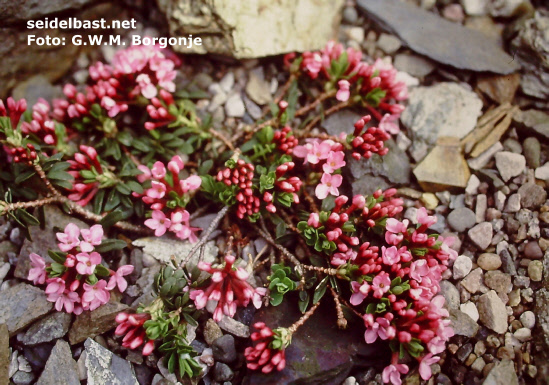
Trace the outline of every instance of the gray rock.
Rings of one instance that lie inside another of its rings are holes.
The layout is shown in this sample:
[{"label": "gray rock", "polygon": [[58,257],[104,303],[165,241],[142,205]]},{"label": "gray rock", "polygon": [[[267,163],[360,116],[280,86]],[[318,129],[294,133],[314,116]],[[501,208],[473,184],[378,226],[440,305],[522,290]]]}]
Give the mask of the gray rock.
[{"label": "gray rock", "polygon": [[444,280],[440,282],[441,293],[444,297],[446,306],[449,309],[458,309],[460,304],[460,295],[458,290],[450,281]]},{"label": "gray rock", "polygon": [[230,363],[236,360],[237,356],[234,337],[231,334],[227,334],[218,338],[213,342],[212,347],[213,355],[216,360],[226,363]]},{"label": "gray rock", "polygon": [[460,283],[462,287],[472,294],[474,294],[480,290],[483,280],[483,274],[481,268],[476,268],[467,275]]},{"label": "gray rock", "polygon": [[[397,0],[358,0],[357,7],[388,31],[398,36],[411,49],[436,61],[461,69],[466,69],[476,71],[487,71],[505,74],[513,73],[520,66],[492,40],[481,33],[443,19],[438,16],[407,3],[403,3]],[[447,49],[451,44],[452,50]],[[436,39],[431,38],[436,35]]]},{"label": "gray rock", "polygon": [[456,231],[461,232],[465,231],[469,229],[475,225],[475,213],[468,208],[464,207],[460,208],[454,210],[448,215],[447,220],[450,227]]},{"label": "gray rock", "polygon": [[535,177],[536,179],[545,180],[545,181],[549,180],[549,161],[542,166],[535,169]]},{"label": "gray rock", "polygon": [[239,93],[235,93],[230,96],[227,100],[225,104],[225,111],[228,117],[243,117],[245,112],[245,107],[242,99]]},{"label": "gray rock", "polygon": [[257,120],[257,119],[261,118],[262,114],[262,112],[261,108],[246,96],[244,96],[243,99],[246,109],[248,113],[252,118]]},{"label": "gray rock", "polygon": [[31,384],[34,380],[36,376],[31,372],[27,372],[19,371],[15,373],[11,379],[15,385],[27,385]]},{"label": "gray rock", "polygon": [[392,183],[402,184],[406,184],[410,182],[411,167],[409,159],[405,152],[399,149],[394,140],[390,139],[384,143],[389,151],[384,157],[374,154],[367,162],[351,159],[348,161],[353,176],[358,180],[365,175],[380,176],[385,178]]},{"label": "gray rock", "polygon": [[545,33],[549,28],[549,16],[546,12],[536,11],[534,17],[526,20],[518,32],[517,36],[510,42],[510,49],[515,53],[517,61],[521,64],[522,69],[521,82],[521,87],[524,93],[528,95],[543,99],[549,98],[549,36]]},{"label": "gray rock", "polygon": [[521,208],[520,202],[521,198],[519,194],[513,194],[509,196],[505,209],[505,212],[513,213],[518,212]]},{"label": "gray rock", "polygon": [[44,369],[36,384],[39,385],[79,385],[80,383],[77,364],[72,357],[71,351],[68,343],[63,340],[58,340],[52,351]]},{"label": "gray rock", "polygon": [[505,359],[500,362],[496,364],[488,374],[486,378],[483,383],[483,385],[517,385],[519,384],[513,361]]},{"label": "gray rock", "polygon": [[64,95],[60,87],[54,87],[46,77],[42,75],[36,75],[18,84],[12,92],[12,96],[17,100],[22,98],[26,99],[29,107],[33,106],[37,102],[40,97],[50,102],[55,98],[62,98]]},{"label": "gray rock", "polygon": [[414,138],[429,145],[434,145],[439,137],[452,137],[463,138],[475,127],[482,108],[482,101],[475,93],[455,83],[442,83],[427,87],[418,87],[410,91],[409,104],[401,117],[402,123],[410,129]]},{"label": "gray rock", "polygon": [[397,70],[404,72],[415,77],[422,78],[430,74],[436,68],[434,63],[429,59],[419,55],[410,54],[406,54],[397,54],[395,57],[394,65]]},{"label": "gray rock", "polygon": [[471,338],[475,336],[479,329],[479,325],[468,315],[459,310],[455,309],[449,309],[451,325],[455,334]]},{"label": "gray rock", "polygon": [[10,359],[9,338],[8,329],[6,324],[2,323],[0,325],[0,383],[5,384],[9,384],[9,373]]},{"label": "gray rock", "polygon": [[513,177],[520,175],[524,170],[526,166],[526,160],[523,155],[505,151],[501,151],[503,152],[498,152],[495,156],[496,162],[496,166],[503,180],[506,182]]},{"label": "gray rock", "polygon": [[477,303],[477,307],[479,312],[480,321],[487,327],[497,333],[504,334],[507,330],[508,325],[507,312],[505,306],[495,291],[492,290],[480,296]]},{"label": "gray rock", "polygon": [[453,267],[453,278],[457,280],[463,278],[468,275],[472,268],[473,263],[472,262],[471,258],[468,257],[464,255],[459,255],[454,262]]},{"label": "gray rock", "polygon": [[531,209],[536,208],[544,204],[547,197],[547,191],[542,187],[536,184],[532,183],[528,183],[523,185],[519,188],[518,193],[521,198],[521,206],[524,208]]},{"label": "gray rock", "polygon": [[482,222],[469,230],[468,235],[471,240],[479,249],[484,250],[491,244],[493,234],[492,224],[488,222]]},{"label": "gray rock", "polygon": [[229,366],[225,364],[217,361],[214,367],[213,374],[214,380],[221,382],[227,381],[231,380],[234,376],[233,372]]},{"label": "gray rock", "polygon": [[484,253],[479,256],[477,260],[477,263],[483,270],[488,271],[500,269],[498,268],[501,267],[502,263],[501,257],[496,254],[490,253]]},{"label": "gray rock", "polygon": [[110,299],[112,300],[93,311],[87,311],[77,316],[68,334],[70,344],[73,345],[81,342],[88,338],[92,338],[108,331],[115,327],[117,324],[115,320],[116,315],[122,311],[126,310],[129,306],[114,301],[114,297]]},{"label": "gray rock", "polygon": [[496,142],[481,154],[475,158],[470,158],[467,162],[470,168],[474,170],[479,170],[486,166],[491,159],[497,152],[502,150],[503,146],[501,142]]},{"label": "gray rock", "polygon": [[224,316],[218,324],[221,329],[238,337],[243,338],[248,338],[250,335],[250,327],[238,321],[233,318]]},{"label": "gray rock", "polygon": [[526,311],[520,315],[520,320],[523,326],[530,329],[533,329],[535,325],[536,321],[536,317],[534,312],[530,311]]},{"label": "gray rock", "polygon": [[484,274],[484,281],[485,285],[494,290],[498,293],[506,293],[506,294],[510,293],[513,287],[510,275],[502,272],[498,270],[489,271]]},{"label": "gray rock", "polygon": [[62,338],[68,331],[72,317],[71,315],[64,312],[56,312],[38,321],[27,330],[20,340],[24,345],[35,345],[40,343],[49,342],[59,338]]},{"label": "gray rock", "polygon": [[[187,53],[214,53],[233,56],[240,59],[262,57],[297,51],[298,52],[320,49],[337,34],[344,0],[329,1],[331,0],[296,2],[292,0],[285,0],[275,3],[268,0],[263,0],[253,3],[246,3],[244,8],[239,0],[224,1],[219,3],[206,0],[160,0],[157,5],[166,14],[171,36],[187,36],[191,34],[203,37],[203,45],[199,46],[195,45],[190,49],[185,46],[173,46],[176,51]],[[201,36],[206,27],[208,34]]]},{"label": "gray rock", "polygon": [[516,123],[523,128],[530,134],[536,134],[544,136],[545,138],[549,138],[549,114],[538,110],[531,109],[524,111],[520,111],[514,115],[513,119],[515,123]]},{"label": "gray rock", "polygon": [[89,385],[102,385],[106,384],[129,385],[138,385],[132,365],[127,361],[117,356],[93,340],[88,338],[84,344],[87,355],[86,356],[85,365],[87,369],[88,376],[87,380]]},{"label": "gray rock", "polygon": [[476,306],[473,302],[469,301],[460,305],[460,310],[469,316],[473,321],[477,322],[479,318],[479,315],[478,310]]},{"label": "gray rock", "polygon": [[354,132],[354,125],[362,116],[350,110],[343,110],[341,111],[329,116],[323,121],[321,125],[330,135],[339,136],[343,132],[348,134]]},{"label": "gray rock", "polygon": [[22,283],[0,292],[0,309],[3,309],[0,313],[0,324],[5,323],[8,328],[10,336],[13,336],[37,319],[48,313],[53,307],[53,303],[47,301],[45,293],[38,288],[27,284]]},{"label": "gray rock", "polygon": [[346,6],[343,11],[343,20],[346,22],[350,24],[354,24],[358,19],[358,14],[355,7],[353,6]]}]

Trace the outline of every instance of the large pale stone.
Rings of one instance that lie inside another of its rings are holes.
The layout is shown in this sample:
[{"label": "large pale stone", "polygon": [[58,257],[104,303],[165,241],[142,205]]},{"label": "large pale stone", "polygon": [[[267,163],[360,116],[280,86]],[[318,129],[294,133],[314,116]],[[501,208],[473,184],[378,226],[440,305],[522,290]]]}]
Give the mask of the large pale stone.
[{"label": "large pale stone", "polygon": [[461,152],[458,138],[440,138],[437,144],[432,150],[416,167],[413,172],[424,190],[433,192],[459,188],[459,189],[466,188],[470,175],[469,168]]},{"label": "large pale stone", "polygon": [[274,2],[270,0],[158,0],[159,7],[167,16],[171,35],[186,37],[191,34],[202,38],[202,45],[189,48],[185,46],[173,46],[176,51],[187,53],[214,53],[232,56],[239,58],[253,58],[298,51],[321,49],[329,39],[335,38],[344,0],[281,0]]}]

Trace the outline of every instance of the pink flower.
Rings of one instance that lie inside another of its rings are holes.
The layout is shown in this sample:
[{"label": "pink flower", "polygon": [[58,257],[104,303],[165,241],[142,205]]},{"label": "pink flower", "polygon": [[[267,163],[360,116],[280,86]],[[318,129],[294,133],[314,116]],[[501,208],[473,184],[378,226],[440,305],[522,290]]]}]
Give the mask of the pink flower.
[{"label": "pink flower", "polygon": [[315,141],[308,143],[303,146],[296,146],[293,150],[294,155],[301,158],[305,158],[304,165],[308,162],[312,164],[318,164],[320,160],[327,159],[332,147],[330,142],[326,141],[321,141],[315,140]]},{"label": "pink flower", "polygon": [[351,304],[356,306],[361,304],[369,293],[371,286],[365,281],[361,284],[355,281],[351,281],[351,287],[353,291],[353,293],[350,298],[350,302]]},{"label": "pink flower", "polygon": [[[45,293],[49,295],[51,294],[55,294],[59,295],[62,294],[65,290],[65,281],[62,279],[58,277],[54,278],[52,278],[47,280],[48,284],[45,289]],[[53,302],[55,301],[51,301],[49,302]]]},{"label": "pink flower", "polygon": [[159,161],[155,162],[151,170],[152,177],[159,180],[164,178],[166,174],[166,169],[163,163]]},{"label": "pink flower", "polygon": [[74,305],[80,303],[80,298],[76,292],[66,292],[64,293],[53,293],[47,296],[47,301],[55,303],[55,309],[58,311],[62,311],[63,307],[67,313],[73,313],[78,314],[82,312],[82,308]]},{"label": "pink flower", "polygon": [[157,181],[152,181],[151,184],[151,188],[146,191],[146,195],[151,198],[156,199],[158,199],[163,198],[166,192],[166,185]]},{"label": "pink flower", "polygon": [[143,174],[137,175],[137,179],[139,183],[143,183],[147,180],[151,179],[151,171],[147,166],[143,165],[139,165],[138,168],[142,173]]},{"label": "pink flower", "polygon": [[157,95],[157,90],[156,86],[152,83],[150,77],[146,74],[141,74],[137,76],[136,81],[137,82],[142,95],[147,99],[151,99]]},{"label": "pink flower", "polygon": [[67,252],[78,246],[80,243],[79,234],[80,236],[80,230],[77,225],[73,223],[69,223],[65,228],[63,233],[57,233],[56,236],[60,243],[59,242],[58,246],[61,251]]},{"label": "pink flower", "polygon": [[106,287],[107,290],[113,290],[117,285],[120,292],[124,292],[128,285],[127,281],[123,277],[130,274],[134,271],[134,266],[130,265],[124,265],[119,267],[117,271],[113,273]]},{"label": "pink flower", "polygon": [[100,254],[96,252],[89,253],[91,254],[85,253],[80,253],[76,255],[77,262],[76,269],[80,275],[92,275],[94,272],[97,265],[101,263],[101,258]]},{"label": "pink flower", "polygon": [[349,89],[350,85],[349,81],[345,80],[341,80],[337,83],[339,88],[336,95],[336,99],[342,102],[344,102],[348,100],[350,96],[350,91]]},{"label": "pink flower", "polygon": [[382,271],[373,279],[372,283],[373,295],[376,298],[382,298],[385,293],[390,290],[391,280],[388,273]]},{"label": "pink flower", "polygon": [[159,210],[152,210],[152,219],[145,220],[144,224],[151,229],[155,230],[155,236],[159,237],[165,234],[168,228],[170,227],[171,223],[170,219],[167,219],[165,214]]},{"label": "pink flower", "polygon": [[400,257],[398,249],[394,246],[387,248],[384,245],[382,248],[382,259],[384,264],[388,265],[392,265],[399,262],[400,261]]},{"label": "pink flower", "polygon": [[34,253],[30,253],[29,255],[32,267],[29,271],[27,279],[33,281],[34,284],[44,284],[46,279],[46,272],[45,267],[46,269],[45,261],[42,257]]},{"label": "pink flower", "polygon": [[395,135],[399,133],[400,129],[397,122],[399,117],[398,115],[393,115],[386,113],[382,118],[379,123],[378,127],[382,129],[391,134]]},{"label": "pink flower", "polygon": [[407,374],[409,369],[407,365],[403,364],[391,364],[384,369],[382,373],[382,379],[384,383],[389,383],[392,385],[401,385],[402,383],[400,376],[400,374]]},{"label": "pink flower", "polygon": [[192,175],[184,180],[180,181],[180,186],[184,194],[190,190],[195,190],[199,188],[201,184],[202,181],[200,177],[196,175]]},{"label": "pink flower", "polygon": [[339,192],[338,188],[342,183],[343,178],[340,174],[332,175],[324,173],[321,179],[321,183],[317,186],[315,190],[315,194],[318,199],[324,199],[330,194],[335,196],[339,196]]},{"label": "pink flower", "polygon": [[323,171],[326,173],[331,174],[337,170],[345,166],[346,164],[345,159],[345,155],[343,151],[331,151],[327,157],[326,162],[323,166]]},{"label": "pink flower", "polygon": [[350,249],[345,252],[339,252],[334,254],[331,260],[331,264],[335,266],[339,266],[344,264],[348,262],[348,261],[352,261],[356,260],[357,252],[351,249]]},{"label": "pink flower", "polygon": [[427,381],[432,377],[431,365],[439,361],[441,357],[437,356],[432,356],[434,355],[430,353],[426,355],[425,355],[421,361],[419,367],[419,373],[422,379]]},{"label": "pink flower", "polygon": [[104,233],[103,229],[101,225],[95,225],[88,229],[81,229],[81,235],[83,240],[80,244],[80,248],[82,252],[89,252],[93,251],[94,247],[101,244],[103,235]]},{"label": "pink flower", "polygon": [[426,208],[422,207],[417,211],[416,218],[418,223],[426,227],[427,228],[436,223],[438,219],[434,216],[429,216],[427,213]]},{"label": "pink flower", "polygon": [[107,303],[110,298],[110,294],[106,287],[108,282],[104,280],[100,280],[94,285],[90,285],[86,283],[82,284],[85,291],[82,297],[82,305],[84,309],[92,311],[96,309],[100,306]]}]

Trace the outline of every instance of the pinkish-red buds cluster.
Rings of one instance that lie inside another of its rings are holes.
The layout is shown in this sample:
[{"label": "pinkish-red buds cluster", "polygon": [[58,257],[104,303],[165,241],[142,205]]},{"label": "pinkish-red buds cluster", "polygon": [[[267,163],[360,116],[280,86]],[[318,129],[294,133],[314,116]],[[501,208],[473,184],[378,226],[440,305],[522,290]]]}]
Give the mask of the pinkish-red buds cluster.
[{"label": "pinkish-red buds cluster", "polygon": [[277,149],[284,153],[291,155],[293,148],[298,145],[298,141],[296,137],[292,134],[292,130],[289,126],[285,126],[283,129],[275,131],[274,134],[273,141],[276,145]]},{"label": "pinkish-red buds cluster", "polygon": [[168,92],[162,89],[161,89],[159,93],[159,97],[155,97],[151,99],[151,104],[147,105],[147,112],[150,117],[149,121],[145,122],[144,126],[148,131],[153,130],[157,128],[165,126],[175,121],[176,117],[169,113],[169,106],[176,104],[175,103],[173,96]]},{"label": "pinkish-red buds cluster", "polygon": [[271,329],[262,322],[258,322],[253,325],[253,327],[259,330],[251,334],[251,338],[256,344],[252,347],[247,347],[244,352],[247,363],[247,368],[253,370],[261,369],[262,373],[269,373],[274,369],[280,371],[284,369],[286,364],[285,353],[285,346],[281,345],[281,349],[275,349],[271,347],[275,335]]},{"label": "pinkish-red buds cluster", "polygon": [[390,135],[382,128],[378,127],[369,127],[364,130],[366,124],[371,120],[371,116],[367,115],[358,120],[354,125],[355,129],[353,135],[354,137],[350,143],[353,148],[352,157],[359,161],[362,157],[368,159],[375,153],[379,154],[381,156],[387,154],[388,148],[384,147],[384,142],[390,139]]},{"label": "pinkish-red buds cluster", "polygon": [[143,326],[146,321],[151,319],[150,314],[144,313],[130,314],[132,313],[121,312],[116,316],[115,321],[119,324],[115,330],[115,335],[120,336],[124,335],[122,342],[122,346],[131,349],[136,349],[143,344],[142,353],[145,357],[149,355],[154,351],[154,340],[150,340],[147,338],[145,329]]},{"label": "pinkish-red buds cluster", "polygon": [[27,143],[25,147],[14,147],[7,149],[8,153],[12,158],[14,163],[28,163],[30,166],[37,157],[37,154],[34,147],[31,143]]},{"label": "pinkish-red buds cluster", "polygon": [[237,207],[237,216],[242,219],[247,215],[251,216],[259,211],[260,207],[260,199],[254,195],[252,188],[255,167],[252,163],[247,163],[243,160],[239,158],[233,168],[228,167],[219,171],[216,177],[218,181],[222,182],[228,186],[238,186],[238,192],[236,193]]},{"label": "pinkish-red buds cluster", "polygon": [[[73,160],[67,160],[71,165],[68,172],[74,179],[71,193],[68,198],[78,203],[79,205],[84,206],[92,199],[99,190],[100,186],[100,182],[97,176],[102,175],[103,173],[103,169],[98,158],[97,151],[92,147],[81,144],[80,149],[81,153],[76,153]],[[88,177],[82,175],[82,171],[91,171],[96,177],[96,178],[92,180]]]},{"label": "pinkish-red buds cluster", "polygon": [[34,135],[47,145],[53,145],[57,144],[58,138],[55,129],[55,123],[50,113],[50,105],[45,99],[40,98],[36,104],[32,107],[32,120],[29,122],[23,122],[21,125],[21,131],[25,134],[30,135],[30,134]]},{"label": "pinkish-red buds cluster", "polygon": [[12,96],[7,99],[7,107],[5,106],[3,101],[0,98],[0,116],[9,117],[11,122],[12,128],[15,129],[18,124],[22,114],[26,111],[27,107],[27,103],[25,99],[22,99],[18,101],[14,100]]}]

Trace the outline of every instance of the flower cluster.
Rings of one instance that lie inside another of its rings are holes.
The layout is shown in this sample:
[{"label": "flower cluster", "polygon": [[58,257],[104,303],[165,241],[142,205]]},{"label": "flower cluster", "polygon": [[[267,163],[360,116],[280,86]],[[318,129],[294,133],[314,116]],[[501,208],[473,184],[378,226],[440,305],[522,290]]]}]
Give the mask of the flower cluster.
[{"label": "flower cluster", "polygon": [[219,171],[216,177],[217,181],[224,183],[227,186],[235,186],[237,190],[235,193],[235,197],[238,203],[237,206],[237,216],[242,219],[247,215],[251,216],[258,212],[260,208],[260,201],[258,197],[254,195],[252,187],[255,167],[252,163],[246,163],[243,159],[239,159],[235,162],[228,162],[226,168]]},{"label": "flower cluster", "polygon": [[[184,166],[181,156],[174,156],[166,166],[160,161],[155,162],[152,168],[142,165],[137,168],[143,173],[136,178],[146,187],[143,194],[133,193],[133,196],[142,198],[143,202],[150,206],[152,210],[152,218],[145,221],[145,225],[154,230],[156,236],[162,236],[167,231],[173,232],[179,239],[188,239],[192,242],[197,241],[196,232],[201,229],[190,226],[190,214],[185,208],[192,196],[200,187],[202,180],[198,175],[192,175],[184,179],[179,178]],[[169,212],[170,218],[165,214]]]},{"label": "flower cluster", "polygon": [[58,140],[55,128],[55,122],[51,116],[49,103],[41,97],[36,104],[32,108],[32,120],[29,122],[23,122],[21,125],[21,131],[25,134],[32,134],[37,136],[40,141],[48,145],[56,145]]},{"label": "flower cluster", "polygon": [[64,308],[67,313],[81,314],[85,310],[94,310],[109,301],[111,291],[117,287],[121,293],[127,288],[127,282],[123,276],[133,273],[134,267],[130,265],[121,266],[116,272],[103,266],[101,255],[94,249],[102,243],[103,229],[101,225],[95,225],[88,229],[81,229],[76,225],[70,222],[65,228],[64,233],[57,233],[58,245],[61,252],[48,252],[54,263],[48,263],[40,256],[34,253],[29,254],[32,266],[27,277],[35,284],[47,284],[45,291],[48,301],[55,303],[55,309],[61,312]]},{"label": "flower cluster", "polygon": [[8,97],[6,103],[7,107],[0,98],[0,116],[5,117],[9,117],[11,124],[12,128],[15,129],[19,122],[22,114],[26,111],[27,107],[27,103],[25,99],[22,99],[18,101],[14,101],[13,97]]},{"label": "flower cluster", "polygon": [[150,131],[160,127],[163,127],[171,123],[176,120],[176,117],[170,113],[170,106],[176,105],[172,94],[163,89],[159,90],[159,97],[152,97],[151,102],[147,107],[147,112],[150,118],[144,125],[145,128]]},{"label": "flower cluster", "polygon": [[391,118],[382,118],[379,128],[372,126],[365,129],[366,124],[371,120],[371,116],[367,115],[358,120],[354,125],[355,129],[353,135],[350,136],[351,142],[350,142],[353,149],[352,155],[356,160],[360,160],[362,158],[369,159],[374,152],[381,156],[387,154],[388,148],[384,147],[384,142],[391,138],[390,136],[383,127],[389,124],[383,120]]},{"label": "flower cluster", "polygon": [[224,265],[218,266],[213,266],[209,263],[200,261],[198,265],[199,269],[211,274],[211,282],[208,287],[201,289],[195,289],[191,291],[190,297],[195,303],[196,308],[200,309],[204,308],[209,300],[217,301],[217,305],[212,318],[217,321],[221,321],[223,314],[230,317],[234,316],[238,306],[242,307],[246,307],[251,300],[255,308],[260,308],[262,303],[261,298],[265,295],[267,290],[264,288],[254,288],[246,281],[249,277],[249,273],[241,267],[234,267],[236,259],[233,255],[225,255],[224,260]]},{"label": "flower cluster", "polygon": [[[378,108],[392,116],[398,118],[405,107],[397,103],[408,98],[407,88],[404,82],[398,80],[396,69],[390,64],[378,58],[372,65],[362,61],[362,53],[352,48],[343,49],[342,45],[331,41],[320,51],[303,53],[299,69],[312,79],[321,77],[329,81],[333,86],[337,85],[337,90],[336,98],[340,101],[344,102],[355,96],[366,104],[377,119],[381,120],[384,115],[374,109]],[[288,64],[296,56],[291,55],[284,59]]]},{"label": "flower cluster", "polygon": [[283,153],[291,155],[294,147],[298,146],[298,141],[296,137],[292,133],[290,126],[286,126],[280,130],[274,131],[273,142],[276,144],[276,148]]},{"label": "flower cluster", "polygon": [[145,322],[151,319],[150,314],[145,312],[135,314],[131,313],[121,312],[116,316],[115,321],[119,324],[115,330],[115,335],[120,336],[124,335],[122,342],[122,346],[131,349],[135,349],[143,345],[142,353],[145,357],[153,353],[155,340],[151,340],[147,338],[146,331],[144,327]]},{"label": "flower cluster", "polygon": [[308,141],[305,145],[296,146],[293,151],[293,155],[300,158],[304,158],[304,164],[310,163],[317,169],[322,169],[323,173],[320,183],[316,186],[315,193],[318,199],[325,199],[328,195],[339,196],[339,192],[338,187],[340,187],[343,181],[342,175],[338,173],[340,169],[346,165],[344,149],[343,144],[330,139],[323,140],[313,139]]},{"label": "flower cluster", "polygon": [[273,189],[265,189],[262,199],[266,204],[266,210],[271,213],[275,213],[277,210],[274,204],[276,201],[288,207],[293,203],[299,203],[300,201],[298,194],[297,194],[301,188],[302,182],[300,178],[296,176],[288,176],[287,174],[291,172],[295,167],[295,163],[290,161],[285,162],[283,158],[284,163],[276,167],[274,178]]},{"label": "flower cluster", "polygon": [[80,149],[81,153],[74,153],[74,159],[69,160],[70,167],[68,172],[74,179],[72,185],[71,194],[67,197],[82,206],[86,206],[101,188],[113,186],[116,182],[115,176],[101,165],[96,149],[92,147],[84,145],[80,145]]},{"label": "flower cluster", "polygon": [[244,352],[248,369],[255,370],[261,369],[262,373],[269,373],[274,369],[280,371],[284,369],[286,364],[285,353],[285,349],[291,341],[288,329],[280,328],[272,330],[262,322],[258,322],[253,325],[257,331],[251,334],[251,340],[256,344],[252,347],[247,347]]}]

